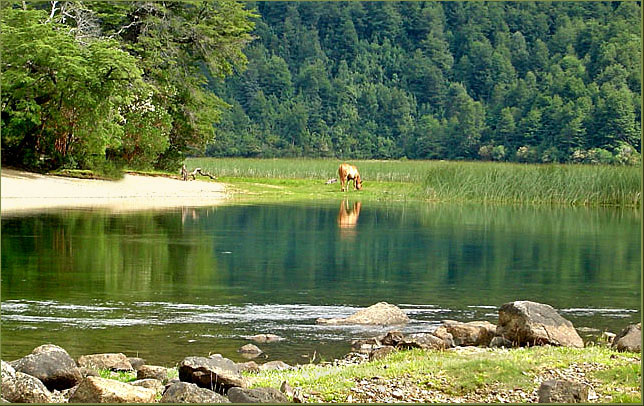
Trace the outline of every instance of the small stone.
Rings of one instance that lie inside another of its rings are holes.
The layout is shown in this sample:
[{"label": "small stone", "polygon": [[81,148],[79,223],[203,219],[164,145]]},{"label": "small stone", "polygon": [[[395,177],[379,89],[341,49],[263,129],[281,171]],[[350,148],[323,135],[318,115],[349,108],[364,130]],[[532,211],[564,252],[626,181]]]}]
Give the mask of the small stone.
[{"label": "small stone", "polygon": [[538,390],[538,403],[584,403],[588,402],[588,386],[580,383],[563,380],[549,380],[542,383]]},{"label": "small stone", "polygon": [[228,398],[233,403],[288,403],[289,401],[285,395],[276,389],[272,388],[263,388],[245,389],[236,387],[230,389],[228,392]]},{"label": "small stone", "polygon": [[373,361],[381,359],[397,351],[395,347],[391,346],[388,345],[374,350],[370,352],[369,357],[369,361]]},{"label": "small stone", "polygon": [[291,397],[294,395],[294,389],[289,385],[287,381],[283,381],[280,387],[280,391],[286,395],[286,396]]},{"label": "small stone", "polygon": [[291,368],[291,366],[290,366],[284,362],[279,360],[275,361],[271,361],[266,363],[259,366],[260,371],[281,370],[286,370]]},{"label": "small stone", "polygon": [[611,347],[619,351],[641,352],[641,323],[629,325],[625,328],[615,337],[613,343]]}]

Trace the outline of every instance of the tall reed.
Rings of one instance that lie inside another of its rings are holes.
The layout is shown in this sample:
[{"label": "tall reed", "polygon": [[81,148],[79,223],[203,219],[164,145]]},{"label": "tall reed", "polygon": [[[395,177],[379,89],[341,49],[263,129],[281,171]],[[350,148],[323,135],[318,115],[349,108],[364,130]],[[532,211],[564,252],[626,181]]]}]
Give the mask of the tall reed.
[{"label": "tall reed", "polygon": [[[641,206],[641,167],[594,165],[566,165],[554,164],[542,165],[481,162],[356,160],[350,162],[357,165],[365,182],[398,182],[411,184],[407,190],[411,197],[441,201],[467,201],[497,203],[553,204],[581,206]],[[327,179],[337,177],[337,169],[341,161],[332,159],[281,159],[193,158],[186,161],[189,168],[199,167],[220,177],[236,177],[286,179]]]}]

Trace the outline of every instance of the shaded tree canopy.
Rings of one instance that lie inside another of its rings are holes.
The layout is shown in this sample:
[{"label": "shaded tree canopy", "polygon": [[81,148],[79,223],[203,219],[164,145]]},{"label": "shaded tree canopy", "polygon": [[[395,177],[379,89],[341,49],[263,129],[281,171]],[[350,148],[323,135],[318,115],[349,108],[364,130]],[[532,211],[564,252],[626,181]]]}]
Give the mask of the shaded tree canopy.
[{"label": "shaded tree canopy", "polygon": [[43,169],[61,167],[97,167],[109,162],[135,167],[174,166],[191,149],[200,150],[214,137],[214,124],[228,105],[208,88],[208,83],[242,70],[247,61],[242,49],[251,39],[253,13],[239,2],[232,0],[212,1],[156,2],[92,2],[70,1],[33,2],[3,2],[1,7],[2,81],[2,159],[4,163]]}]

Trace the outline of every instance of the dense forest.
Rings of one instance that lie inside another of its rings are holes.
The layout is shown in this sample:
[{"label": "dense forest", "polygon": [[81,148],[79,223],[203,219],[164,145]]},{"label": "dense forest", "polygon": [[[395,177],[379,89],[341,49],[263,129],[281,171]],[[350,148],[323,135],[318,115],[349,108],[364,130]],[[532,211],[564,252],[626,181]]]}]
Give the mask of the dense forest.
[{"label": "dense forest", "polygon": [[528,162],[627,162],[639,159],[641,124],[641,5],[635,2],[258,2],[249,4],[260,15],[253,33],[257,39],[245,50],[249,63],[245,73],[231,77],[214,91],[232,105],[217,126],[217,136],[206,152],[212,156],[333,156],[341,158],[366,158],[477,159]]},{"label": "dense forest", "polygon": [[221,0],[176,2],[3,2],[1,10],[2,78],[2,163],[41,169],[114,166],[175,168],[185,156],[299,157],[453,159],[530,162],[639,163],[641,147],[641,6],[640,2],[245,2]]}]

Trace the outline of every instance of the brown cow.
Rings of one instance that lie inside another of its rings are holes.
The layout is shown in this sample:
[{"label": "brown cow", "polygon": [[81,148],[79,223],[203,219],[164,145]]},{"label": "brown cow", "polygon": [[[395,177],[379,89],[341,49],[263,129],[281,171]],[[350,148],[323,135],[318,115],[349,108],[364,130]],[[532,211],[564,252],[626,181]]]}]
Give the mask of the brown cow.
[{"label": "brown cow", "polygon": [[362,185],[361,178],[357,168],[354,166],[346,163],[342,163],[339,168],[338,172],[340,180],[341,186],[341,191],[344,192],[348,186],[349,181],[352,180],[354,181],[354,186],[356,190],[362,190]]}]

